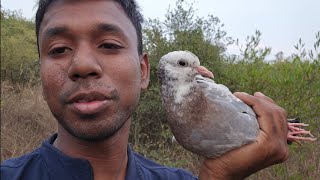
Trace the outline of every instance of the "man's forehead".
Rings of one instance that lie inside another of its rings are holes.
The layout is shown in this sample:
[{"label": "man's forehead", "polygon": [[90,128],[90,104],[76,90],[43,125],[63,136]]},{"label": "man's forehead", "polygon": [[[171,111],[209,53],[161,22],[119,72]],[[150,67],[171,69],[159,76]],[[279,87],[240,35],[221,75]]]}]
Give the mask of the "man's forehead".
[{"label": "man's forehead", "polygon": [[70,0],[58,0],[53,3],[48,9],[44,16],[43,20],[40,27],[39,35],[48,30],[48,28],[57,27],[61,27],[65,28],[71,24],[75,24],[85,27],[90,24],[82,24],[87,23],[98,25],[97,27],[100,29],[104,29],[109,28],[102,24],[115,24],[115,28],[118,24],[119,29],[123,29],[129,36],[136,35],[136,31],[133,25],[121,6],[117,2],[110,0],[102,0],[86,1],[82,0],[78,1]]},{"label": "man's forehead", "polygon": [[[118,4],[119,3],[115,0],[52,0],[49,6],[50,7],[54,5],[74,5],[76,3],[86,3],[86,2],[94,4],[94,3],[105,2],[110,2]],[[121,7],[121,5],[118,6]]]},{"label": "man's forehead", "polygon": [[[127,16],[122,7],[118,2],[111,0],[55,0],[48,6],[46,11],[44,15],[44,19],[51,20],[51,16],[54,15],[64,13],[68,13],[68,11],[72,10],[72,13],[68,14],[71,15],[78,16],[78,15],[83,13],[84,10],[86,10],[93,14],[98,12],[102,10],[105,10],[105,12],[112,10],[112,12],[117,12],[118,14],[116,15],[122,14],[125,16]],[[81,10],[82,11],[77,11],[77,9]]]},{"label": "man's forehead", "polygon": [[[117,1],[113,0],[53,0],[51,4],[46,7],[46,11],[43,15],[43,20],[46,18],[50,20],[52,15],[54,15],[58,13],[72,11],[72,14],[68,14],[70,15],[74,14],[77,15],[82,13],[82,11],[86,10],[90,11],[93,14],[100,11],[104,9],[109,11],[110,9],[119,11],[118,12],[118,14],[122,14],[125,16],[127,16],[125,11],[124,11],[122,6]],[[81,11],[77,11],[77,9],[81,10]]]}]

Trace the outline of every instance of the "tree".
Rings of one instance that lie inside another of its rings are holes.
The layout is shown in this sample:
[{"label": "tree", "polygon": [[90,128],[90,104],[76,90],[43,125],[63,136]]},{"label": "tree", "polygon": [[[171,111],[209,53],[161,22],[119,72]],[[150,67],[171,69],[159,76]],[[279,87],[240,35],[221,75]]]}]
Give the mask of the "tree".
[{"label": "tree", "polygon": [[29,81],[38,71],[38,57],[37,53],[36,40],[34,28],[34,23],[22,17],[21,12],[17,11],[3,10],[1,12],[1,78],[8,78],[8,74],[10,75],[10,79],[16,81]]}]

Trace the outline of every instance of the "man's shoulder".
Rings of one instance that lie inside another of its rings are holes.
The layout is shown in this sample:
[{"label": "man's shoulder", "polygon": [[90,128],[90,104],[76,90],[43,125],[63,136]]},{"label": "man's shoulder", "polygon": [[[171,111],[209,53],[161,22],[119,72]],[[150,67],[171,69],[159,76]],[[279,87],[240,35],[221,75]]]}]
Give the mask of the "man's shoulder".
[{"label": "man's shoulder", "polygon": [[23,155],[19,157],[11,158],[6,160],[1,163],[1,168],[17,168],[22,166],[28,162],[28,161],[39,158],[40,152],[39,154],[39,149],[37,149],[29,153]]},{"label": "man's shoulder", "polygon": [[170,167],[159,164],[139,154],[135,153],[134,153],[138,167],[140,167],[142,172],[146,177],[146,179],[157,177],[160,179],[186,179],[186,180],[190,179],[194,180],[198,178],[191,173],[183,169]]},{"label": "man's shoulder", "polygon": [[[2,162],[1,165],[0,172],[1,170],[1,179],[17,179],[29,177],[32,177],[32,174],[36,173],[35,170],[39,170],[39,168],[44,166],[43,161],[40,155],[40,149],[36,149],[36,150],[22,156],[15,158],[8,159]],[[42,172],[37,172],[40,173]]]}]

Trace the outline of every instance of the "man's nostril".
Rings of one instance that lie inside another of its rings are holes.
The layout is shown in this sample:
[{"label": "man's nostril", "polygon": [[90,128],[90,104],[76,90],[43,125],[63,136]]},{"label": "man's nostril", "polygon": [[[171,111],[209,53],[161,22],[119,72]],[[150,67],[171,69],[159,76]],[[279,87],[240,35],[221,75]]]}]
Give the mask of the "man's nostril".
[{"label": "man's nostril", "polygon": [[76,78],[80,78],[80,75],[79,74],[75,74],[74,77]]},{"label": "man's nostril", "polygon": [[88,76],[97,76],[97,73],[95,72],[91,72],[93,73],[89,73]]}]

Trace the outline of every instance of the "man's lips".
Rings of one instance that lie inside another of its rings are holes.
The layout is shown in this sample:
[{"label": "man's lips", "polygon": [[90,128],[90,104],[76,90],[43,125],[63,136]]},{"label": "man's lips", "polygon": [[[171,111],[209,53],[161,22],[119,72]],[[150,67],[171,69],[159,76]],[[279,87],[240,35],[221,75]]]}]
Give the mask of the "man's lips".
[{"label": "man's lips", "polygon": [[95,114],[107,108],[108,105],[113,98],[109,96],[107,96],[101,93],[97,92],[91,92],[89,93],[80,93],[70,98],[71,99],[66,102],[71,106],[71,109],[78,113],[83,114],[89,115],[90,114]]},{"label": "man's lips", "polygon": [[91,114],[95,114],[106,108],[108,103],[108,100],[102,100],[104,101],[99,101],[81,102],[76,102],[71,104],[72,108],[77,112],[81,114],[87,114],[87,115]]}]

